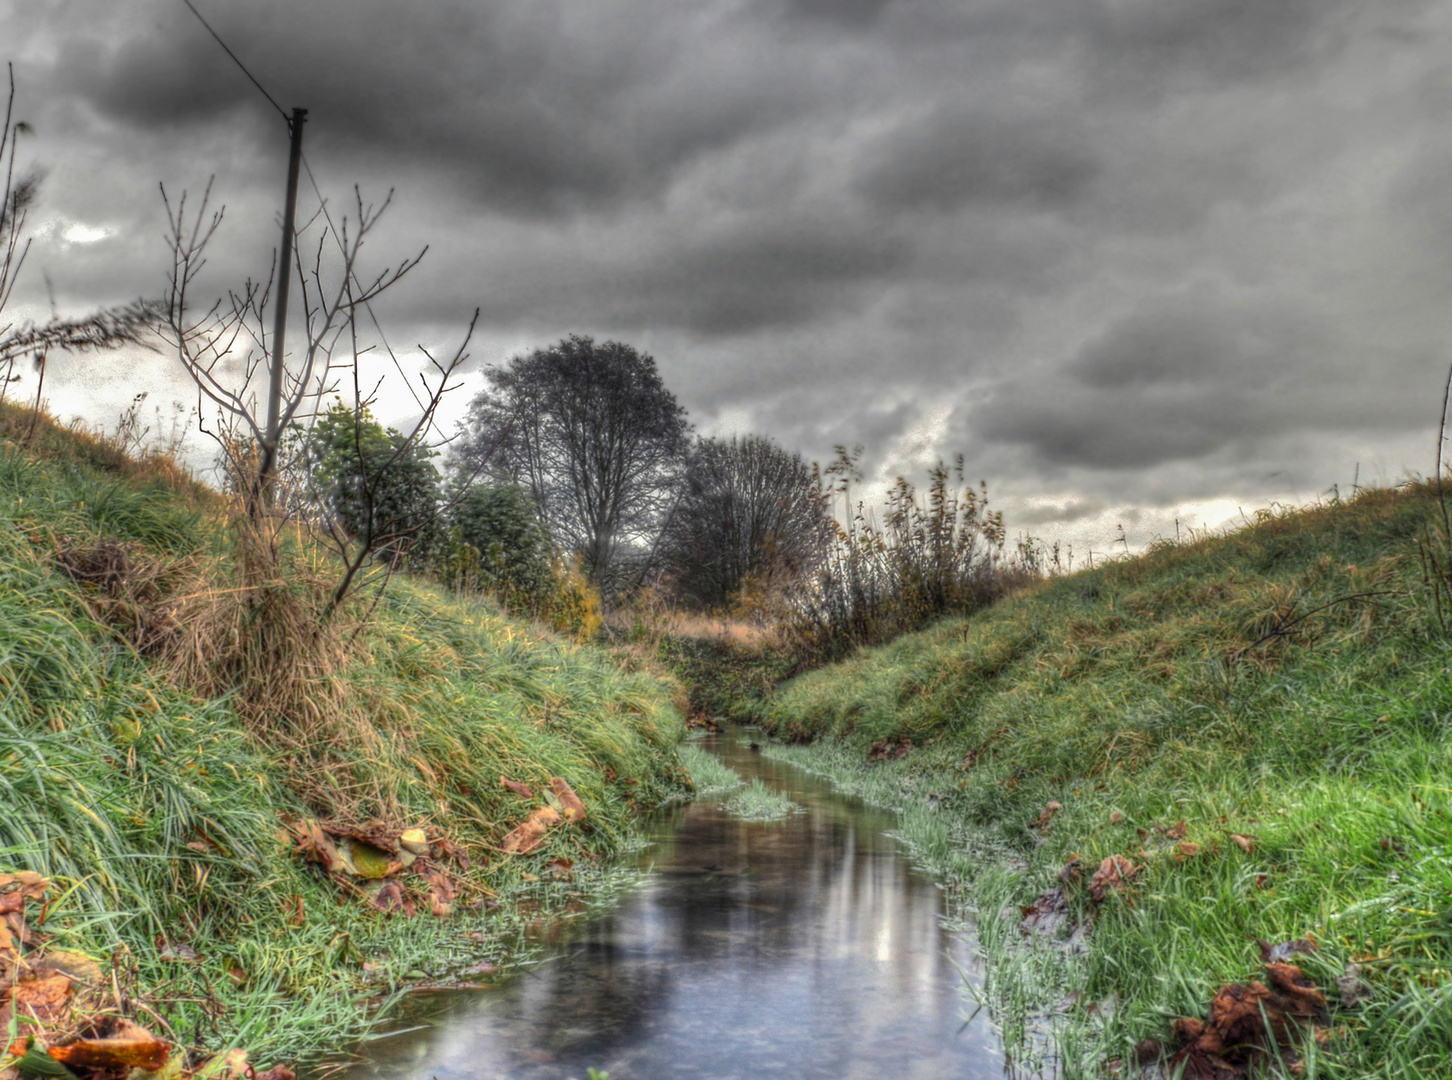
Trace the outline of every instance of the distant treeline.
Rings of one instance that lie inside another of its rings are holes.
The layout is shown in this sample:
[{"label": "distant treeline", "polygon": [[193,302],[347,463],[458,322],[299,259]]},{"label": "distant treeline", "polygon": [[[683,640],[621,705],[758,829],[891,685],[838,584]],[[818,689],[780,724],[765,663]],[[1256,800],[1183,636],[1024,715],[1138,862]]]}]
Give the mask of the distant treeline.
[{"label": "distant treeline", "polygon": [[597,596],[609,607],[648,587],[682,607],[790,627],[816,650],[829,654],[894,636],[946,612],[969,610],[999,596],[1011,579],[1034,570],[1022,557],[1006,561],[1003,517],[988,508],[986,487],[963,486],[961,459],[955,477],[940,463],[922,497],[904,478],[888,493],[881,523],[853,493],[861,485],[860,446],[822,469],[764,436],[695,437],[685,410],[662,382],[654,359],[627,344],[574,335],[491,368],[446,456],[381,424],[367,411],[338,406],[292,433],[294,466],[286,484],[298,512],[331,519],[313,523],[344,530],[379,559],[430,573],[457,587],[492,590],[510,607],[589,631]]}]

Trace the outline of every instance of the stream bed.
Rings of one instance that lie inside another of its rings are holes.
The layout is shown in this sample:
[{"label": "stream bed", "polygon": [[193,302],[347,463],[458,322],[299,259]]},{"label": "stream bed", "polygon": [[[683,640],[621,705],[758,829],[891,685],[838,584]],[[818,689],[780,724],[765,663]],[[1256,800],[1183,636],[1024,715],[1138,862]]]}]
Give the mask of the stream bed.
[{"label": "stream bed", "polygon": [[721,810],[722,794],[661,811],[645,827],[651,843],[637,855],[648,874],[613,909],[573,920],[542,960],[487,989],[422,992],[410,995],[395,1014],[397,1034],[368,1041],[344,1080],[584,1080],[590,1067],[610,1073],[610,1080],[743,1080],[777,1076],[803,1080],[1002,1078],[1003,1057],[984,1011],[975,1015],[963,981],[981,978],[971,935],[944,925],[942,890],[912,866],[890,835],[892,815],[835,793],[828,782],[754,752],[732,731],[702,742],[745,778],[757,777],[806,809],[774,824],[740,821]]}]

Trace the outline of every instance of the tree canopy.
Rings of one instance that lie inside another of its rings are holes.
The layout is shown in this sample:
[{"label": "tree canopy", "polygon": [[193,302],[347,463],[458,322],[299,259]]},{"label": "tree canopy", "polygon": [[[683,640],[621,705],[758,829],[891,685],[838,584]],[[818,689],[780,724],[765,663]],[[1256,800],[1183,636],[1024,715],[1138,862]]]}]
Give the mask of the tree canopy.
[{"label": "tree canopy", "polygon": [[768,438],[751,435],[744,437],[700,439],[689,455],[675,508],[662,541],[663,559],[678,595],[707,608],[721,608],[731,603],[751,575],[768,573],[778,579],[797,579],[814,568],[832,535],[832,526],[817,479],[800,455],[789,452]]},{"label": "tree canopy", "polygon": [[569,553],[579,553],[588,577],[609,590],[625,583],[627,563],[644,558],[653,546],[686,451],[689,427],[684,410],[663,384],[653,358],[624,343],[572,335],[547,348],[538,349],[487,370],[488,385],[470,404],[460,456],[466,466],[478,465],[493,450],[490,467],[502,470],[529,490],[557,542]]}]

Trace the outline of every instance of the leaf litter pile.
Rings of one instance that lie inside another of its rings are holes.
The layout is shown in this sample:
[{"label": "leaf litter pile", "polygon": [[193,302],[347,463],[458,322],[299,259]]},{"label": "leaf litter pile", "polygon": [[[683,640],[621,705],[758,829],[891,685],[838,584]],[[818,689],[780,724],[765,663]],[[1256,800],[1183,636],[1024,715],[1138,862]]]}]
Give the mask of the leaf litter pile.
[{"label": "leaf litter pile", "polygon": [[[375,820],[360,827],[308,819],[292,822],[288,829],[298,855],[320,867],[341,888],[359,895],[380,912],[412,917],[425,909],[438,918],[450,916],[459,893],[468,887],[494,896],[486,887],[459,879],[456,871],[468,872],[473,865],[465,850],[435,827],[400,829]],[[585,806],[564,778],[551,778],[551,796],[503,839],[498,850],[509,855],[529,855],[539,848],[551,828],[582,824],[588,819]],[[528,785],[500,776],[502,785],[520,797],[533,798],[534,792]],[[568,870],[570,860],[555,860]]]},{"label": "leaf litter pile", "polygon": [[[202,1062],[168,1040],[159,1038],[125,1014],[124,1002],[114,977],[108,985],[98,964],[84,954],[48,949],[43,931],[51,882],[35,872],[0,873],[0,1027],[5,1033],[0,1050],[0,1080],[184,1080],[200,1073],[214,1080],[294,1080],[293,1073],[283,1065],[261,1072],[249,1065],[245,1052],[238,1050]],[[39,909],[33,927],[26,917],[32,904]]]}]

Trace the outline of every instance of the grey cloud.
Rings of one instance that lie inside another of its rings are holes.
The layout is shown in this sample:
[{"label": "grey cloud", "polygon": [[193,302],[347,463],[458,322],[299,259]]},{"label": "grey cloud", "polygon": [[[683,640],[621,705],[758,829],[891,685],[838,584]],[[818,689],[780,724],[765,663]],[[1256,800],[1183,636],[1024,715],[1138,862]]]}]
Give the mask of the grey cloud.
[{"label": "grey cloud", "polygon": [[[1429,405],[1452,335],[1446,251],[1452,227],[1446,189],[1449,32],[1428,0],[1266,0],[700,0],[673,6],[629,0],[543,0],[525,5],[383,0],[196,0],[284,107],[309,106],[308,157],[337,208],[355,179],[374,197],[395,186],[399,195],[368,256],[373,267],[430,242],[431,256],[378,310],[394,343],[447,341],[480,302],[479,363],[577,331],[627,340],[656,354],[670,385],[699,415],[750,426],[822,459],[836,442],[865,443],[880,462],[933,412],[956,407],[938,451],[968,451],[973,472],[1022,501],[1053,497],[1031,522],[1093,518],[1102,507],[1316,488],[1378,454],[1392,461],[1433,422]],[[156,290],[164,264],[156,181],[197,191],[211,173],[230,213],[213,255],[208,297],[268,266],[285,150],[280,121],[176,0],[0,0],[38,160],[52,166],[42,209],[60,224],[34,249],[32,267],[52,273],[60,303],[80,308]],[[88,246],[58,238],[68,222],[111,231]],[[38,271],[16,293],[31,308],[47,304]]]},{"label": "grey cloud", "polygon": [[[642,28],[629,5],[603,3],[587,16],[560,3],[537,4],[507,16],[485,6],[451,3],[415,7],[369,0],[354,0],[345,19],[334,8],[267,2],[216,8],[211,21],[286,110],[296,103],[310,108],[308,140],[321,151],[362,156],[375,163],[382,152],[404,167],[424,162],[452,173],[460,191],[482,204],[522,215],[550,215],[656,197],[667,188],[676,169],[706,153],[786,122],[801,107],[790,69],[775,70],[770,81],[760,80],[752,33],[728,35],[704,58],[691,56],[676,38],[690,28],[665,14]],[[270,108],[197,26],[185,18],[166,22],[160,33],[93,41],[72,76],[97,110],[129,125],[193,127],[242,112],[265,116]],[[279,36],[265,29],[285,23],[290,32]]]},{"label": "grey cloud", "polygon": [[969,424],[977,437],[988,442],[1024,446],[1045,463],[1115,471],[1144,469],[1237,449],[1252,462],[1260,445],[1286,433],[1334,426],[1340,430],[1396,430],[1417,393],[1398,378],[1428,366],[1420,349],[1388,356],[1378,366],[1383,380],[1369,384],[1366,360],[1326,337],[1312,320],[1285,301],[1227,299],[1209,288],[1142,306],[1114,322],[1060,368],[1044,366],[1036,378],[1006,378],[970,411]]},{"label": "grey cloud", "polygon": [[1088,344],[1066,370],[1085,386],[1118,389],[1173,385],[1200,387],[1233,384],[1242,392],[1267,385],[1284,369],[1298,364],[1315,344],[1316,328],[1275,308],[1261,309],[1245,306],[1227,310],[1205,297],[1195,296],[1143,308],[1118,322]]},{"label": "grey cloud", "polygon": [[1030,119],[957,108],[938,108],[918,121],[898,127],[874,147],[857,181],[858,190],[880,206],[918,208],[949,212],[972,203],[1017,203],[1035,207],[1051,207],[1080,199],[1099,171],[1094,157],[1073,134]]},{"label": "grey cloud", "polygon": [[897,0],[783,0],[782,9],[788,16],[836,24],[847,28],[858,29],[876,24]]},{"label": "grey cloud", "polygon": [[1278,0],[1273,4],[1240,0],[1095,0],[1077,5],[1088,45],[1109,62],[1098,67],[1104,76],[1123,87],[1139,87],[1151,92],[1162,92],[1165,83],[1188,79],[1221,82],[1286,76],[1314,59],[1324,59],[1345,43],[1336,21],[1337,10],[1345,6],[1343,0]]}]

